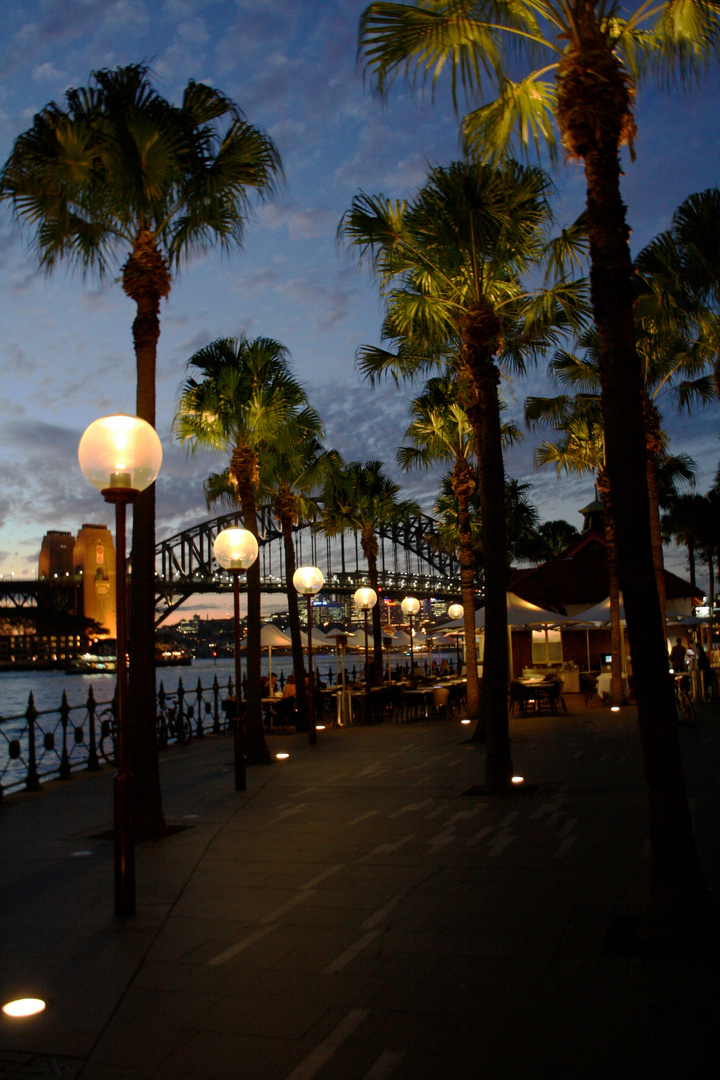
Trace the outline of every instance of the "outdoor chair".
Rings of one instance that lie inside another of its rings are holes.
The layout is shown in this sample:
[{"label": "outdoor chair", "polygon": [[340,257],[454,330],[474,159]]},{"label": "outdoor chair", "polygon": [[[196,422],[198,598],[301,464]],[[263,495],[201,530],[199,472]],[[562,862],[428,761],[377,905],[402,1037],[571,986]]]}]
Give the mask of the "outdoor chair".
[{"label": "outdoor chair", "polygon": [[273,726],[285,730],[291,726],[295,726],[296,722],[295,697],[279,698],[271,707],[274,721]]},{"label": "outdoor chair", "polygon": [[435,687],[433,690],[433,711],[436,716],[441,719],[448,719],[450,716],[450,689],[447,687]]}]

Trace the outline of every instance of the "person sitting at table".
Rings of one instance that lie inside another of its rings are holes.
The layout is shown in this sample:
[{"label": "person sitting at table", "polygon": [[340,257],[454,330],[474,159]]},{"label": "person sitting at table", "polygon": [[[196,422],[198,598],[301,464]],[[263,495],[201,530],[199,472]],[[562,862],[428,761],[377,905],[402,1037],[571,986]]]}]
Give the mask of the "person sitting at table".
[{"label": "person sitting at table", "polygon": [[269,696],[274,697],[282,697],[283,693],[278,684],[278,678],[277,674],[273,672],[271,678],[270,692]]},{"label": "person sitting at table", "polygon": [[451,671],[450,666],[447,659],[443,657],[441,664],[439,673],[441,677],[450,675]]},{"label": "person sitting at table", "polygon": [[296,697],[296,689],[294,672],[288,675],[283,692],[283,698]]},{"label": "person sitting at table", "polygon": [[271,697],[269,680],[267,676],[263,675],[261,678],[261,682],[260,686],[261,690],[261,697],[266,698]]}]

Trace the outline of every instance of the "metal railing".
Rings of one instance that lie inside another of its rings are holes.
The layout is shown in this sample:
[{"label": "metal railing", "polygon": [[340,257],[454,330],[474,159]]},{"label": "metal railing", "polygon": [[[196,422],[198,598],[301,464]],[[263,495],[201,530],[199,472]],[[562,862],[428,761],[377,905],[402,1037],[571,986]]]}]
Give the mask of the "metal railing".
[{"label": "metal railing", "polygon": [[[43,783],[51,779],[68,780],[74,772],[100,770],[104,764],[113,765],[115,757],[115,699],[97,702],[91,685],[84,704],[69,706],[65,690],[58,708],[38,711],[35,706],[34,697],[31,692],[25,712],[16,716],[0,717],[0,802],[6,794],[23,790],[40,791]],[[157,692],[156,709],[158,747],[163,749],[173,742],[183,745],[209,734],[218,734],[227,729],[228,720],[223,707],[225,699],[234,696],[232,677],[222,689],[216,676],[211,686],[205,688],[199,679],[194,689],[186,691],[181,678],[175,691],[165,692],[162,681]]]}]

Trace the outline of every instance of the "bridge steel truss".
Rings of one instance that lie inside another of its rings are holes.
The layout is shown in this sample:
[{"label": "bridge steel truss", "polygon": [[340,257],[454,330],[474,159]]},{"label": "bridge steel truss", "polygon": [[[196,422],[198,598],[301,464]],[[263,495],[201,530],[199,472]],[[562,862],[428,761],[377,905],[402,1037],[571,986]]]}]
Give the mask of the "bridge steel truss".
[{"label": "bridge steel truss", "polygon": [[[457,557],[441,550],[437,521],[421,513],[404,522],[382,526],[377,530],[379,586],[385,596],[398,599],[412,591],[421,597],[458,598],[460,588],[460,567]],[[231,590],[231,582],[212,557],[214,540],[224,528],[243,525],[240,511],[234,512],[205,521],[156,544],[156,622],[157,626],[193,594]],[[369,582],[367,564],[362,554],[359,536],[352,532],[331,539],[311,523],[293,529],[296,565],[313,564],[321,569],[325,579],[324,592],[340,596],[352,594],[360,586]],[[258,537],[262,592],[285,592],[283,536],[269,509],[263,506],[258,512]]]}]

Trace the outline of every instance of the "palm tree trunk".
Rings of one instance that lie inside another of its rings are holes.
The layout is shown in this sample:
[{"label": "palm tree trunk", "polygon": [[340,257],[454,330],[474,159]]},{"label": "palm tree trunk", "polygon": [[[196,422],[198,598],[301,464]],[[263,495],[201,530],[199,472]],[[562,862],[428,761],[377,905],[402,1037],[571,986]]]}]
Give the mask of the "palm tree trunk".
[{"label": "palm tree trunk", "polygon": [[[458,502],[459,546],[458,555],[460,564],[461,592],[465,638],[466,667],[467,677],[466,700],[467,718],[480,724],[480,687],[477,668],[477,652],[475,630],[475,589],[474,556],[469,505],[470,496],[475,485],[474,477],[467,477],[472,471],[466,462],[467,470],[457,466],[454,471],[458,473],[457,482],[453,478],[453,485]],[[485,730],[478,737],[478,741],[485,741]]]},{"label": "palm tree trunk", "polygon": [[296,568],[295,552],[292,534],[292,521],[283,514],[281,521],[285,559],[286,579],[286,591],[288,603],[288,610],[292,647],[293,667],[296,689],[296,706],[298,714],[298,729],[305,731],[309,731],[309,717],[303,653],[301,640],[298,595],[293,583],[293,578]]},{"label": "palm tree trunk", "polygon": [[645,419],[646,441],[646,468],[650,513],[650,523],[653,564],[656,578],[664,633],[667,639],[666,595],[659,498],[657,476],[657,458],[662,449],[662,443],[660,419],[657,409],[644,392],[643,399],[643,407]]},{"label": "palm tree trunk", "polygon": [[[155,483],[139,495],[133,507],[129,628],[128,710],[131,721],[129,725],[129,764],[133,779],[133,831],[138,838],[164,835],[166,825],[162,804],[156,724],[155,622]],[[132,330],[136,357],[137,381],[136,408],[137,416],[155,426],[156,351],[160,333],[159,314],[160,294],[140,290],[135,296],[137,311]]]},{"label": "palm tree trunk", "polygon": [[[620,123],[614,137],[596,141],[582,152],[585,162],[593,311],[600,340],[599,365],[605,433],[607,470],[612,490],[620,579],[623,591],[633,664],[634,682],[649,803],[649,829],[652,857],[651,888],[642,926],[648,935],[680,937],[697,931],[699,921],[709,917],[709,895],[695,847],[680,754],[675,703],[667,669],[667,652],[653,563],[645,456],[641,369],[634,343],[632,272],[624,207],[620,194],[620,165],[618,152]],[[594,79],[580,100],[590,101],[594,88]]]},{"label": "palm tree trunk", "polygon": [[625,702],[625,698],[622,675],[622,631],[619,608],[620,602],[620,588],[611,492],[607,474],[604,470],[599,470],[596,477],[597,488],[603,504],[609,586],[611,642],[611,706],[618,706]]},{"label": "palm tree trunk", "polygon": [[464,335],[463,355],[466,377],[461,380],[461,394],[470,400],[470,407],[465,406],[473,428],[477,459],[485,585],[485,643],[480,721],[473,735],[475,741],[482,739],[481,722],[484,722],[486,743],[485,786],[489,793],[507,790],[511,783],[512,765],[509,737],[508,702],[508,643],[507,638],[505,480],[498,390],[499,372],[491,360],[494,344],[500,331],[499,320],[488,306],[478,305],[468,315]]}]

